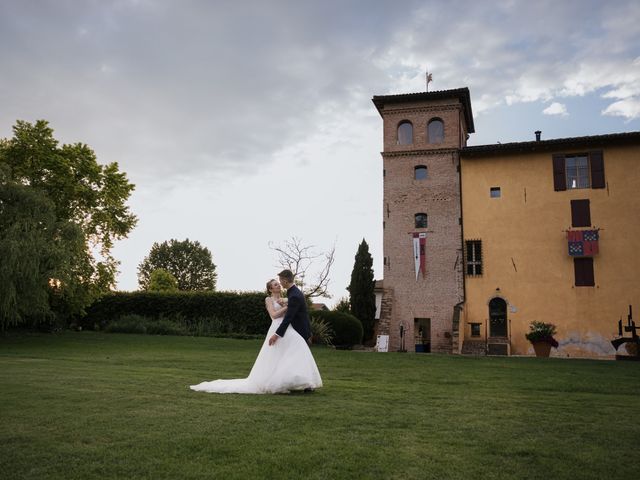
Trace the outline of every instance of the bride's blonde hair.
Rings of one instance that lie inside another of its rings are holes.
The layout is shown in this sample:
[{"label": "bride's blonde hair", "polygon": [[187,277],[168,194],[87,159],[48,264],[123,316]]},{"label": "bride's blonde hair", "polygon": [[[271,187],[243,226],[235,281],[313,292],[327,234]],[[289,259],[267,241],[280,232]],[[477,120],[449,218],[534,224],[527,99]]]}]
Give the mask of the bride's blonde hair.
[{"label": "bride's blonde hair", "polygon": [[266,283],[266,289],[267,295],[271,295],[271,289],[270,287],[271,283],[275,281],[275,279],[273,278]]}]

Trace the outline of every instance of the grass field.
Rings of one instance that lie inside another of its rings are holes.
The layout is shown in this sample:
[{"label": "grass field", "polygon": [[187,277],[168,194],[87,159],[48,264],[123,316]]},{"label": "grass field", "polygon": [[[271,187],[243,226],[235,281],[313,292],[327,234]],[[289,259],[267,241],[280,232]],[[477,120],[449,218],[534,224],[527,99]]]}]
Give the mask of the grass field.
[{"label": "grass field", "polygon": [[246,377],[259,348],[260,341],[246,340],[66,332],[58,335],[11,335],[0,339],[0,476],[4,479],[79,479],[332,478],[583,479],[637,478],[640,449],[640,364],[623,362],[522,358],[479,358],[416,354],[348,352],[321,348],[313,350],[326,387],[312,394],[270,395],[222,395],[191,392],[187,386],[208,379]]}]

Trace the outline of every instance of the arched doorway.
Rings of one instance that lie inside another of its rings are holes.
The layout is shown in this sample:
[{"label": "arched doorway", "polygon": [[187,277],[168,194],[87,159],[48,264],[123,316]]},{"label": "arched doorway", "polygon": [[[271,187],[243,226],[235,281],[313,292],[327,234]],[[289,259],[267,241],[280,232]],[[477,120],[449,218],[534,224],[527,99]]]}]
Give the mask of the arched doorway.
[{"label": "arched doorway", "polygon": [[489,337],[507,337],[507,305],[504,299],[497,297],[489,301]]}]

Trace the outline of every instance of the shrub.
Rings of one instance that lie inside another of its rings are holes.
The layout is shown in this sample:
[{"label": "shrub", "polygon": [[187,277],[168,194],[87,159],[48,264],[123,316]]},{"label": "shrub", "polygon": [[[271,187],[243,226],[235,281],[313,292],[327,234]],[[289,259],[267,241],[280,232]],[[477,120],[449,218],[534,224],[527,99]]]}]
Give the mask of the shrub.
[{"label": "shrub", "polygon": [[135,333],[142,334],[147,333],[147,327],[148,319],[142,316],[133,314],[135,315],[125,315],[108,324],[104,330],[109,333]]},{"label": "shrub", "polygon": [[153,321],[148,321],[146,328],[146,333],[156,335],[183,335],[187,334],[186,329],[181,325],[175,322],[165,318],[163,318]]},{"label": "shrub", "polygon": [[159,335],[174,335],[211,336],[241,339],[265,339],[264,333],[254,335],[243,333],[235,333],[228,331],[221,331],[220,324],[216,322],[216,318],[200,318],[195,321],[191,321],[178,314],[170,317],[161,317],[157,319],[149,318],[134,314],[125,315],[107,324],[105,328],[105,332],[110,333],[129,333]]},{"label": "shrub", "polygon": [[338,348],[350,348],[354,345],[362,343],[363,331],[362,323],[354,316],[346,313],[334,311],[312,311],[310,317],[322,320],[332,329],[334,334],[333,339],[333,344]]},{"label": "shrub", "polygon": [[148,292],[117,292],[103,296],[87,309],[87,314],[79,323],[85,329],[104,329],[115,320],[130,315],[141,316],[154,321],[164,318],[182,326],[188,334],[199,335],[229,334],[264,335],[268,329],[271,321],[264,305],[264,294],[256,292],[239,293],[227,292]]},{"label": "shrub", "polygon": [[312,344],[319,344],[332,345],[332,340],[334,336],[334,332],[333,331],[326,321],[316,316],[311,316],[310,320],[312,335]]}]

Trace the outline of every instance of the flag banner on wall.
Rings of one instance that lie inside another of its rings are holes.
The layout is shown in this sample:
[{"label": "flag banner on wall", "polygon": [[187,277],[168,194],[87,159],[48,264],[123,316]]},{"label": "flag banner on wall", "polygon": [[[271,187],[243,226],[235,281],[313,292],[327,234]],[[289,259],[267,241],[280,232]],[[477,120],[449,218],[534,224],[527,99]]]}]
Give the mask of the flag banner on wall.
[{"label": "flag banner on wall", "polygon": [[574,231],[567,231],[568,249],[569,256],[579,257],[588,256],[593,256],[599,252],[599,234],[598,230],[576,230]]},{"label": "flag banner on wall", "polygon": [[422,271],[423,279],[426,274],[426,262],[425,258],[426,242],[426,233],[412,233],[413,241],[414,263],[416,279],[417,281],[420,271]]}]

